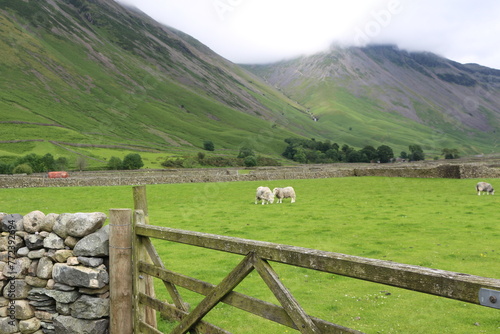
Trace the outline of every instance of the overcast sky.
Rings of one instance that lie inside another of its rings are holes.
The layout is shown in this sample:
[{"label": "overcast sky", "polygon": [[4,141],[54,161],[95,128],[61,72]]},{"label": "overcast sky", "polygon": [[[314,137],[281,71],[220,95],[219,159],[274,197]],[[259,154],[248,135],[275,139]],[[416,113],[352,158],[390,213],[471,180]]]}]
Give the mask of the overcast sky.
[{"label": "overcast sky", "polygon": [[156,20],[191,35],[222,56],[236,63],[260,63],[271,62],[326,50],[334,43],[344,46],[389,43],[410,51],[428,51],[462,63],[477,63],[500,70],[500,1],[496,0],[288,0],[117,0],[135,6]]}]

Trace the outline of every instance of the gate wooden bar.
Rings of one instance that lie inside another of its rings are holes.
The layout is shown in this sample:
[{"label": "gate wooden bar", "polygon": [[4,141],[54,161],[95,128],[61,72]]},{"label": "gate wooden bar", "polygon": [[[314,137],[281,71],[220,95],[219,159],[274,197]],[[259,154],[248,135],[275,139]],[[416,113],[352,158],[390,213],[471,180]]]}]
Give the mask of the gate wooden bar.
[{"label": "gate wooden bar", "polygon": [[137,235],[165,240],[237,254],[246,255],[253,251],[262,259],[321,271],[407,289],[463,301],[475,304],[480,304],[478,295],[480,287],[496,290],[500,290],[500,279],[489,278],[454,272],[397,263],[389,261],[379,260],[286,245],[216,235],[154,226],[136,226]]},{"label": "gate wooden bar", "polygon": [[[204,321],[203,317],[220,302],[230,305],[304,333],[313,334],[318,333],[353,334],[361,332],[322,320],[311,316],[306,313],[280,280],[271,266],[271,262],[280,263],[354,278],[480,305],[495,307],[496,297],[500,292],[500,279],[483,277],[386,261],[286,245],[148,225],[145,222],[143,211],[137,209],[133,237],[135,250],[134,254],[139,254],[139,247],[144,247],[152,261],[148,261],[136,255],[134,259],[135,282],[144,275],[158,278],[162,280],[174,304],[158,300],[135,284],[134,299],[135,310],[147,306],[159,312],[170,320],[180,322],[171,332],[177,334],[186,333],[229,334],[225,330]],[[243,259],[219,284],[215,285],[168,270],[156,252],[150,238],[189,245],[229,253],[241,255]],[[253,270],[257,271],[281,305],[276,305],[232,291]],[[187,309],[176,287],[181,287],[200,294],[206,297],[191,311]],[[145,321],[142,317],[136,316],[133,323],[137,333],[160,333],[156,329]],[[490,300],[490,304],[483,304],[480,299]],[[494,295],[485,296],[485,291]]]}]

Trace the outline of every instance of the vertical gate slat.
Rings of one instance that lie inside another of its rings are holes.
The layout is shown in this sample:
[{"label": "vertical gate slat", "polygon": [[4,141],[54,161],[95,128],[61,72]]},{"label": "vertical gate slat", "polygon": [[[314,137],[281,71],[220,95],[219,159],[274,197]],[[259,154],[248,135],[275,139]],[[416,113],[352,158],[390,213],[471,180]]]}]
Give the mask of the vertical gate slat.
[{"label": "vertical gate slat", "polygon": [[[134,211],[141,210],[143,214],[138,217],[136,213],[134,217],[141,218],[141,223],[145,224],[149,224],[148,208],[146,190],[146,186],[134,186],[133,189],[134,207]],[[155,296],[155,292],[154,287],[153,278],[149,276],[146,276],[138,282],[138,287],[141,291],[145,291],[149,295],[153,297]],[[157,323],[156,314],[155,310],[147,307],[140,311],[143,316],[145,322],[153,328],[157,328]],[[138,250],[138,259],[143,259],[146,261],[148,260],[144,250],[141,246],[140,238],[137,243],[139,248]]]}]

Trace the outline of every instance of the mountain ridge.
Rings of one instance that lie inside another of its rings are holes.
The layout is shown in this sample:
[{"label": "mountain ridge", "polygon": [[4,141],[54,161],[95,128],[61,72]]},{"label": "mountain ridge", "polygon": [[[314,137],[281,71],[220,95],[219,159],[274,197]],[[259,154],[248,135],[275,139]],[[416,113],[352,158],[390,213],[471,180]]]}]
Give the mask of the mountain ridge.
[{"label": "mountain ridge", "polygon": [[371,100],[374,108],[382,112],[394,113],[434,129],[437,133],[444,132],[449,135],[462,135],[464,144],[469,139],[479,138],[487,145],[486,133],[493,137],[499,129],[500,121],[498,92],[500,85],[500,71],[477,65],[463,65],[428,52],[412,53],[399,49],[392,45],[379,45],[366,47],[333,48],[328,52],[267,65],[243,65],[244,67],[260,76],[269,83],[306,106],[319,117],[330,116],[335,113],[323,110],[316,105],[329,105],[332,110],[336,105],[326,97],[320,98],[311,98],[319,90],[325,90],[331,93],[336,90],[347,89],[351,95],[357,98]]},{"label": "mountain ridge", "polygon": [[[458,111],[463,119],[472,118],[475,122],[458,132],[460,118],[451,123],[446,121],[447,117],[433,111],[426,113],[440,121],[437,127],[424,123],[426,110],[414,104],[432,105],[442,103],[446,111],[455,106],[446,101],[427,101],[418,96],[399,94],[386,95],[384,89],[393,92],[400,88],[392,84],[383,88],[374,84],[391,82],[386,63],[407,76],[412,76],[396,66],[402,54],[385,47],[369,55],[353,49],[337,50],[328,57],[317,55],[276,64],[255,66],[234,64],[220,56],[191,36],[155,21],[143,13],[110,0],[52,0],[45,2],[0,0],[0,56],[4,60],[0,65],[2,77],[0,95],[1,130],[0,157],[30,153],[51,153],[57,156],[68,154],[61,146],[74,150],[73,161],[81,155],[103,161],[114,155],[122,156],[129,151],[146,149],[157,154],[149,156],[151,168],[167,156],[193,155],[202,150],[204,140],[212,140],[217,148],[215,154],[236,154],[242,146],[250,147],[260,154],[279,157],[286,145],[283,140],[290,137],[315,138],[357,146],[386,144],[402,149],[429,136],[440,139],[439,143],[427,143],[425,148],[437,153],[441,148],[463,146],[467,154],[494,151],[494,145],[488,144],[479,132],[488,130],[490,135],[498,129],[498,114],[491,110],[498,102],[495,96],[499,82],[480,82],[486,78],[497,80],[497,71],[478,65],[461,65],[464,76],[446,72],[432,73],[434,83],[439,79],[452,91],[462,91],[476,99],[465,101],[476,108],[470,117],[463,108]],[[414,61],[412,71],[422,77],[432,63],[431,58],[421,57]],[[473,144],[468,145],[460,136],[469,132]],[[455,83],[471,84],[466,75],[475,80],[474,86],[466,86]],[[488,128],[482,116],[491,118]],[[360,53],[357,57],[345,56],[351,53]],[[385,105],[393,106],[382,112]],[[475,112],[482,107],[486,112]],[[103,149],[115,146],[121,149]],[[369,62],[373,67],[363,67]]]}]

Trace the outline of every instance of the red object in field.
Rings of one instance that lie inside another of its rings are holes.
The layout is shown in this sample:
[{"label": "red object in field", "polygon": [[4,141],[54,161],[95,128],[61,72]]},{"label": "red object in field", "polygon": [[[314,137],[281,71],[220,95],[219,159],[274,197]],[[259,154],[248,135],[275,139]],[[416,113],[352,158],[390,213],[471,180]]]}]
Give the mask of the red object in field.
[{"label": "red object in field", "polygon": [[48,172],[48,177],[51,178],[65,178],[69,177],[69,176],[68,172],[64,171],[55,171],[53,172]]}]

